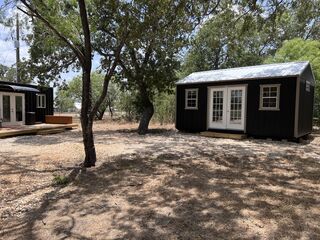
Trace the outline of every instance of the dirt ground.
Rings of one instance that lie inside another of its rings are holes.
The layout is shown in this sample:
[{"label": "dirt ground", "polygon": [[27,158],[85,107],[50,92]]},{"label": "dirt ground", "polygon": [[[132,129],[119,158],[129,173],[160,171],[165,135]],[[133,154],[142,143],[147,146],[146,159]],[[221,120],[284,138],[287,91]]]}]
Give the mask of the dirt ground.
[{"label": "dirt ground", "polygon": [[232,140],[208,138],[193,134],[179,133],[170,126],[153,125],[151,133],[145,136],[140,136],[134,132],[135,125],[99,122],[95,127],[95,136],[98,159],[96,167],[79,173],[73,182],[65,187],[52,185],[54,176],[68,174],[83,158],[83,153],[80,130],[75,130],[54,135],[40,136],[26,136],[4,139],[0,139],[0,239],[174,239],[320,239],[320,134],[314,132],[309,142],[301,144],[267,140]]}]

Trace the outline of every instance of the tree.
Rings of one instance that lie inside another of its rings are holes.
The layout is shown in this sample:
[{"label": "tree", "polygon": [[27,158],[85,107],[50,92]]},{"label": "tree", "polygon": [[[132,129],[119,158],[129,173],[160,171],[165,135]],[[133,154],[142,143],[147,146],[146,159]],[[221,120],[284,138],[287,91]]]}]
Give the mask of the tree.
[{"label": "tree", "polygon": [[112,119],[113,117],[114,113],[117,102],[118,104],[119,98],[119,93],[120,91],[116,84],[113,82],[112,82],[109,84],[107,97],[106,102],[106,104],[109,110],[110,116]]},{"label": "tree", "polygon": [[58,110],[58,111],[63,112],[67,112],[70,110],[72,110],[72,112],[75,108],[75,102],[73,98],[71,97],[66,89],[59,89],[57,93],[57,95],[55,99],[55,105]]},{"label": "tree", "polygon": [[[96,119],[100,120],[102,119],[107,108],[108,108],[109,111],[112,118],[113,114],[113,109],[117,100],[119,91],[116,85],[111,81],[108,87],[108,91],[106,99],[102,102],[97,111],[95,117]],[[82,100],[82,80],[81,76],[76,76],[78,77],[73,78],[68,84],[65,91],[66,91],[67,95],[71,97],[75,102],[81,102]],[[96,72],[91,73],[92,89],[92,98],[95,103],[101,95],[102,94],[104,79],[104,75],[100,73]]]},{"label": "tree", "polygon": [[[192,72],[240,66],[260,63],[263,61],[265,53],[263,44],[261,46],[262,39],[267,39],[266,34],[258,33],[256,29],[256,24],[250,17],[242,17],[242,13],[237,13],[237,11],[231,8],[227,8],[222,12],[212,18],[203,25],[193,40],[191,49],[187,55],[182,68],[182,75],[187,75]],[[246,21],[251,21],[251,27],[245,30],[246,26]]]},{"label": "tree", "polygon": [[304,40],[300,38],[294,38],[296,39],[289,40],[284,42],[282,48],[278,49],[274,56],[268,58],[265,62],[268,63],[286,62],[295,61],[310,61],[314,74],[316,83],[315,96],[315,109],[314,113],[316,117],[320,117],[320,57],[320,40]]},{"label": "tree", "polygon": [[155,118],[161,125],[165,123],[173,123],[175,120],[175,105],[176,107],[175,100],[176,102],[175,94],[161,93],[156,95],[154,104],[155,106]]},{"label": "tree", "polygon": [[301,38],[305,40],[309,39],[313,39],[315,40],[320,38],[320,0],[294,0],[289,2],[286,10],[282,15],[278,17],[277,25],[278,29],[277,33],[279,37],[282,41],[287,40],[294,38]]},{"label": "tree", "polygon": [[[16,73],[16,68],[14,65],[10,67],[5,66],[0,64],[0,80],[4,81],[15,82],[16,82],[16,77],[17,71]],[[26,63],[27,62],[23,61],[19,63],[20,67],[20,71],[19,71],[21,83],[31,83],[32,81],[32,80],[26,72],[24,67]]]},{"label": "tree", "polygon": [[[44,60],[45,62],[36,62],[33,66],[43,68],[38,74],[46,74],[54,72],[48,76],[54,76],[62,70],[72,66],[80,68],[82,71],[81,123],[85,153],[84,167],[90,167],[95,166],[96,158],[92,126],[93,126],[93,119],[101,104],[105,99],[109,82],[113,75],[118,62],[119,54],[122,48],[122,44],[114,42],[113,56],[106,65],[104,81],[102,93],[96,102],[93,105],[92,98],[91,75],[93,48],[92,50],[91,33],[89,24],[88,9],[84,0],[70,1],[66,1],[20,0],[24,7],[18,8],[33,19],[33,33],[34,33],[31,51],[31,57],[34,61],[36,54],[40,55],[38,61]],[[51,62],[55,63],[50,70],[50,63]],[[50,56],[47,60],[42,56]],[[94,24],[90,26],[94,29]]]},{"label": "tree", "polygon": [[124,89],[120,92],[119,97],[117,104],[117,107],[122,116],[124,112],[124,118],[128,121],[135,121],[139,119],[140,112],[141,110],[138,103],[137,98],[138,93],[135,91],[130,91],[126,89]]},{"label": "tree", "polygon": [[9,67],[8,67],[4,65],[0,64],[0,78],[2,81],[5,77],[7,70],[8,72]]},{"label": "tree", "polygon": [[[119,3],[117,4],[102,4],[97,10],[100,17],[97,21],[100,32],[97,39],[98,51],[102,56],[108,56],[105,52],[103,46],[108,46],[109,39],[110,19],[107,17],[110,11],[115,11],[119,8],[127,8],[129,12],[128,28],[132,30],[129,34],[124,44],[124,48],[121,53],[119,74],[117,80],[119,81],[124,78],[128,79],[127,89],[132,92],[138,91],[139,104],[142,109],[138,131],[139,135],[147,132],[149,123],[154,113],[154,107],[153,103],[155,94],[163,92],[170,91],[176,79],[176,72],[179,67],[179,52],[188,42],[190,35],[196,26],[201,22],[201,18],[206,14],[213,13],[218,7],[220,1],[194,1],[188,0],[174,1],[166,0],[160,1],[138,0],[136,1],[125,1],[129,5]],[[117,38],[116,33],[114,38]]]},{"label": "tree", "polygon": [[320,1],[266,1],[262,3],[254,1],[246,7],[242,5],[229,5],[228,1],[221,3],[225,4],[222,11],[215,15],[202,26],[196,35],[186,56],[182,68],[181,77],[185,76],[195,71],[199,71],[251,65],[256,65],[262,63],[267,56],[273,55],[276,50],[281,47],[283,41],[289,39],[299,36],[310,39],[318,39],[320,30],[319,18]]}]

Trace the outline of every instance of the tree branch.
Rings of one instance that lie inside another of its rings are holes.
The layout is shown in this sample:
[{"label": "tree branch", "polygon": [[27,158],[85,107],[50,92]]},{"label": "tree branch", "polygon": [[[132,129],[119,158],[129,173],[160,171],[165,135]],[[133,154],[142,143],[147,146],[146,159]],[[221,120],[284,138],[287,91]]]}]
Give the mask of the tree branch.
[{"label": "tree branch", "polygon": [[33,13],[33,16],[37,18],[45,24],[49,29],[53,31],[53,33],[71,48],[74,53],[78,58],[82,65],[85,61],[85,58],[82,52],[75,46],[61,33],[44,17],[25,0],[21,0],[21,2],[27,9]]},{"label": "tree branch", "polygon": [[80,17],[84,34],[84,53],[85,57],[84,61],[86,66],[85,66],[89,73],[91,72],[91,56],[92,52],[91,41],[89,25],[88,21],[86,8],[84,0],[78,0],[78,3],[80,11]]},{"label": "tree branch", "polygon": [[117,66],[119,62],[120,58],[120,54],[124,44],[124,39],[119,45],[116,51],[115,52],[115,58],[113,63],[111,67],[104,77],[104,81],[103,88],[102,92],[98,100],[96,101],[92,110],[90,113],[90,117],[92,117],[95,115],[103,101],[104,101],[107,95],[108,87],[110,80],[114,73],[115,69]]}]

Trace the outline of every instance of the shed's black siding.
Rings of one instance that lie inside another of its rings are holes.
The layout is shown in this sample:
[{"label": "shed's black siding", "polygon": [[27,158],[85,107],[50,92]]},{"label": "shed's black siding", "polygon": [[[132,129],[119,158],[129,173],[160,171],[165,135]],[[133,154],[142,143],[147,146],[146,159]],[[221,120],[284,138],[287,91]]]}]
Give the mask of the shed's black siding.
[{"label": "shed's black siding", "polygon": [[39,89],[41,93],[46,95],[46,108],[36,108],[36,121],[41,122],[45,122],[45,115],[52,115],[54,114],[54,110],[53,106],[54,106],[53,88],[49,88],[39,87]]},{"label": "shed's black siding", "polygon": [[[207,114],[206,116],[207,110],[207,85],[199,84],[194,84],[192,85],[177,85],[176,90],[176,127],[178,130],[192,132],[198,132],[206,130]],[[198,88],[198,110],[185,110],[185,89],[189,88]]]},{"label": "shed's black siding", "polygon": [[[287,78],[263,79],[221,82],[197,84],[189,84],[177,85],[176,90],[177,97],[176,126],[178,130],[193,132],[207,131],[207,107],[208,87],[213,86],[222,86],[247,85],[247,94],[246,125],[245,131],[248,135],[260,137],[290,138],[294,138],[295,103],[296,91],[296,77],[291,77]],[[280,84],[280,111],[263,111],[259,110],[260,92],[260,84]],[[185,110],[185,89],[189,88],[198,88],[198,110]]]},{"label": "shed's black siding", "polygon": [[[25,96],[25,112],[35,112],[36,114],[36,121],[39,122],[44,122],[45,120],[45,115],[54,115],[54,111],[53,104],[54,106],[53,88],[49,87],[43,87],[27,84],[22,84],[10,82],[0,81],[0,84],[5,84],[19,86],[24,86],[37,89],[40,91],[40,94],[45,94],[46,96],[46,108],[41,109],[36,107],[36,101],[37,103],[36,96],[37,92],[23,91],[19,91],[19,93],[23,93]],[[0,91],[5,92],[15,92],[17,91],[9,90],[1,90],[0,88]]]}]

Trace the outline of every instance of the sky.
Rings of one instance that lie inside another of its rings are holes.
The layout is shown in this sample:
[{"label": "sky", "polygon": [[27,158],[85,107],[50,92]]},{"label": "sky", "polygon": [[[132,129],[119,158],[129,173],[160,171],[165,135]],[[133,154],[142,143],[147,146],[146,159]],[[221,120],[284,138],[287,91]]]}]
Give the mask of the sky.
[{"label": "sky", "polygon": [[[5,26],[2,24],[0,24],[0,64],[2,64],[6,66],[11,66],[16,63],[14,62],[16,61],[14,43],[15,32],[13,32],[10,28]],[[20,51],[21,57],[28,57],[28,48],[26,44],[27,43],[21,42],[20,45]],[[5,8],[6,12],[9,12],[9,14],[12,14],[13,10],[12,8]],[[2,11],[4,2],[3,1],[5,0],[0,0],[0,7]]]},{"label": "sky", "polygon": [[[15,64],[16,60],[16,51],[14,45],[15,35],[15,31],[9,27],[7,27],[0,23],[0,64],[10,67]],[[20,57],[21,59],[26,58],[28,60],[29,56],[28,52],[29,48],[25,41],[20,41]],[[74,77],[80,74],[80,72],[70,71],[67,73],[62,74],[62,78],[65,80],[69,81]],[[98,68],[99,64],[99,56],[95,56],[93,60],[93,69],[94,69]],[[6,8],[6,11],[10,13],[8,14],[13,14],[13,13],[15,9],[11,8]],[[0,0],[0,9],[2,9],[3,3],[4,0]],[[22,32],[24,31],[26,30],[22,30]]]}]

